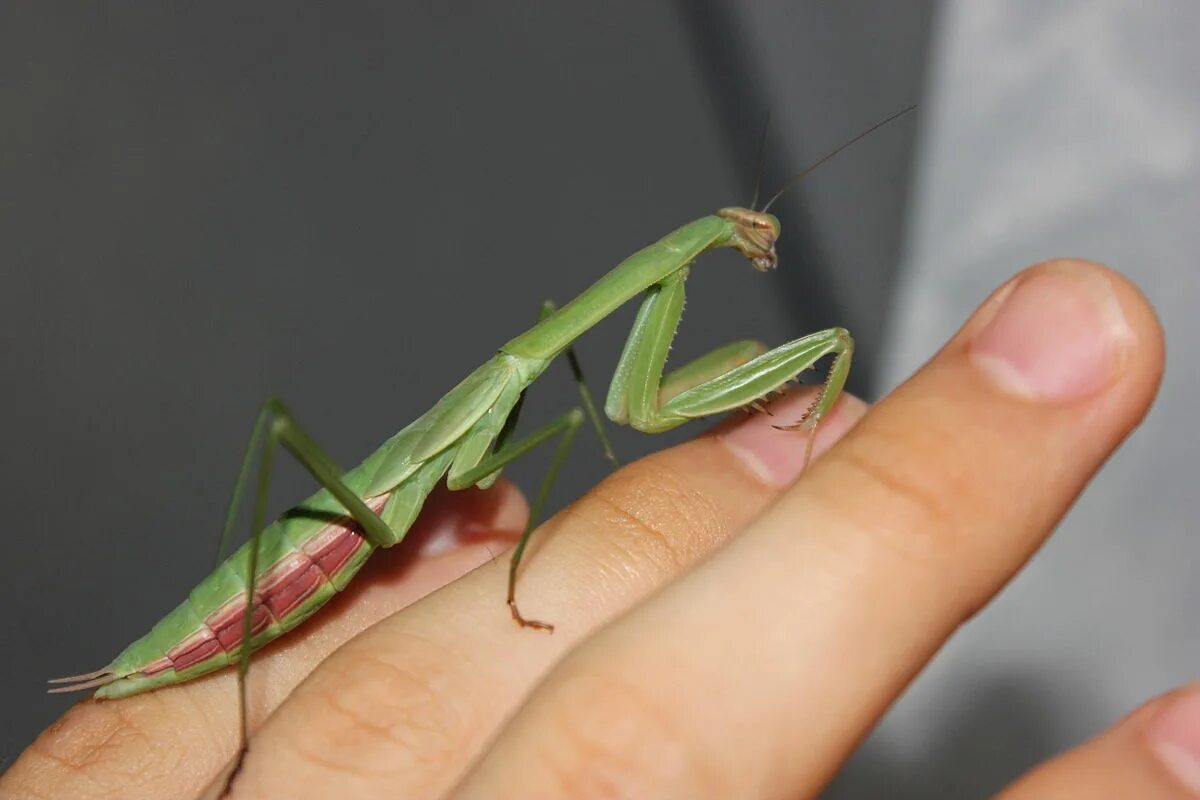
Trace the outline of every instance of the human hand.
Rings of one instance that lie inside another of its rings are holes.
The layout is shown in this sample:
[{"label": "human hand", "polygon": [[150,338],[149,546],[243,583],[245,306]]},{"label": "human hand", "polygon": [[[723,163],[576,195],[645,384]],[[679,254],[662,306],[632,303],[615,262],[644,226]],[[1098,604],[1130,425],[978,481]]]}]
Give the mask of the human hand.
[{"label": "human hand", "polygon": [[[1161,331],[1146,301],[1118,275],[1077,261],[1035,266],[996,292],[928,365],[871,410],[847,397],[820,426],[814,465],[797,481],[804,450],[800,435],[771,428],[800,416],[804,395],[774,403],[774,416],[738,420],[621,469],[539,530],[518,586],[524,612],[558,625],[552,636],[517,629],[503,603],[507,561],[488,559],[496,540],[510,541],[523,523],[524,503],[511,487],[436,497],[410,541],[384,555],[360,587],[255,659],[250,681],[254,733],[234,797],[737,798],[814,796],[948,636],[994,595],[1034,552],[1100,465],[1144,415],[1157,389],[1163,358]],[[237,726],[231,673],[118,701],[81,704],[45,733],[0,782],[5,797],[178,797],[196,793],[234,752]],[[1200,691],[1156,699],[1099,737],[1031,772],[1007,791],[1012,800],[1058,796],[1181,797],[1200,792]]]}]

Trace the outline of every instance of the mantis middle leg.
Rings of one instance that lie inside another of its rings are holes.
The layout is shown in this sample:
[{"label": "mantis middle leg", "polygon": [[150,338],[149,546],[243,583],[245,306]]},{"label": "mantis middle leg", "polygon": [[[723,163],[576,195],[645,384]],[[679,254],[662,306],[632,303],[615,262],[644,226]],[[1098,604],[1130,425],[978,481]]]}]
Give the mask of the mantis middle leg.
[{"label": "mantis middle leg", "polygon": [[[509,442],[517,423],[524,398],[524,392],[514,407],[497,439],[493,454],[464,474],[448,476],[447,483],[452,490],[466,487],[493,479],[500,469],[549,439],[561,437],[530,510],[526,525],[510,558],[507,591],[507,602],[514,620],[523,627],[553,631],[553,625],[523,617],[515,600],[515,586],[520,563],[579,427],[585,416],[590,420],[607,459],[616,467],[620,466],[594,402],[573,347],[568,346],[564,352],[580,394],[582,409],[576,408],[517,441]],[[555,311],[555,304],[547,299],[540,310],[539,321]]]}]

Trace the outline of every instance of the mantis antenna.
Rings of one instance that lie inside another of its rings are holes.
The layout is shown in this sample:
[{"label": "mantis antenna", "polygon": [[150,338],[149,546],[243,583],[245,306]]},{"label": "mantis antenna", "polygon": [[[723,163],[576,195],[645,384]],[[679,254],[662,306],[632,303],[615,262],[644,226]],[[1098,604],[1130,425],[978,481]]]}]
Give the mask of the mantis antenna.
[{"label": "mantis antenna", "polygon": [[765,148],[769,132],[772,116],[772,109],[768,108],[765,121],[759,143],[758,152],[756,160],[755,183],[753,196],[748,208],[754,209],[757,203],[760,191],[764,169],[765,161]]},{"label": "mantis antenna", "polygon": [[913,104],[876,123],[864,131],[830,151],[802,170],[799,174],[789,181],[768,200],[761,210],[765,212],[787,191],[799,184],[803,178],[830,159],[882,127],[892,122],[917,108],[917,104]]}]

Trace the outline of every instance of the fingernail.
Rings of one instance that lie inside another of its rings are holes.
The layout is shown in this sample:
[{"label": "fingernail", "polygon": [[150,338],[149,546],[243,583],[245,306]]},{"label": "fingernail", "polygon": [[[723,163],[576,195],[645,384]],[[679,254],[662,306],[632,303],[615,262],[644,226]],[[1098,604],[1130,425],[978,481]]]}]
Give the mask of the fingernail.
[{"label": "fingernail", "polygon": [[1061,262],[1017,282],[970,347],[971,358],[990,379],[1003,390],[1024,399],[1043,401],[1064,401],[1087,397],[1107,385],[1113,378],[1133,336],[1108,278],[1097,270],[1075,262]]},{"label": "fingernail", "polygon": [[1150,722],[1147,731],[1154,752],[1169,772],[1173,774],[1180,783],[1200,795],[1200,689],[1178,697]]},{"label": "fingernail", "polygon": [[[755,412],[738,422],[718,431],[718,439],[743,463],[766,483],[781,487],[788,485],[797,478],[804,467],[807,438],[813,431],[805,429],[795,431],[779,430],[773,426],[790,425],[800,420],[811,404],[815,395],[814,390],[798,391],[768,405],[769,414]],[[852,397],[848,403],[844,397],[824,419],[818,427],[812,454],[814,459],[842,436],[861,412],[853,413],[845,409],[852,404],[855,411],[862,405]]]}]

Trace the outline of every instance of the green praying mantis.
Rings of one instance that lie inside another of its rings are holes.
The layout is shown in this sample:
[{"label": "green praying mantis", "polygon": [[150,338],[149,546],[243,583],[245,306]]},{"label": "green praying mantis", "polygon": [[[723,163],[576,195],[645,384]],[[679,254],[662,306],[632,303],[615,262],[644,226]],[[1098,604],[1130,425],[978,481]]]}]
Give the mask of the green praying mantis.
[{"label": "green praying mantis", "polygon": [[[911,106],[874,125],[817,160],[756,211],[757,189],[750,208],[728,207],[688,223],[632,255],[559,309],[547,302],[536,325],[507,342],[432,407],[347,473],[338,468],[278,399],[268,399],[259,412],[241,463],[221,538],[223,552],[248,485],[255,485],[251,538],[190,592],[184,601],[101,670],[52,680],[52,693],[96,688],[96,698],[118,698],[189,680],[230,665],[238,665],[243,748],[246,739],[245,680],[252,652],[301,624],[349,583],[373,551],[400,543],[431,492],[443,479],[450,490],[492,486],[505,466],[541,445],[556,440],[558,444],[509,565],[507,600],[513,619],[522,626],[551,632],[552,625],[523,616],[515,596],[520,564],[552,483],[579,428],[590,421],[611,461],[617,463],[572,348],[574,341],[622,305],[641,294],[641,304],[610,383],[603,412],[613,421],[650,434],[666,431],[691,420],[755,405],[828,356],[832,358],[825,380],[804,415],[779,429],[810,431],[804,446],[811,449],[815,428],[840,397],[850,369],[854,345],[849,332],[839,327],[810,334],[771,349],[754,340],[732,342],[667,373],[667,354],[680,322],[691,264],[707,250],[734,247],[758,272],[775,269],[781,225],[767,209],[806,174],[880,127],[913,110]],[[518,439],[514,434],[526,390],[560,356],[567,358],[580,389],[581,405]],[[283,445],[317,480],[321,490],[265,527],[266,496],[277,445]],[[261,452],[257,471],[253,470],[254,453]]]}]

